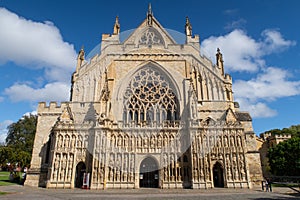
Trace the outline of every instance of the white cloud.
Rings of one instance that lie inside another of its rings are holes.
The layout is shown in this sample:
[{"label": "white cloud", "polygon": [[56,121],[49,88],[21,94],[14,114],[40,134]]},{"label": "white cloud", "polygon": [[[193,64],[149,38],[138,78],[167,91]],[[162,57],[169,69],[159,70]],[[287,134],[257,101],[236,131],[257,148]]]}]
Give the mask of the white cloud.
[{"label": "white cloud", "polygon": [[223,53],[224,61],[226,66],[226,70],[233,71],[257,71],[259,66],[262,64],[260,49],[260,44],[250,37],[246,35],[246,33],[241,30],[235,30],[230,33],[224,36],[215,37],[213,36],[208,38],[203,41],[201,45],[204,51],[208,52],[213,59],[217,48],[220,48]]},{"label": "white cloud", "polygon": [[268,107],[265,103],[259,102],[250,102],[246,99],[242,98],[241,99],[237,98],[236,100],[238,101],[242,109],[247,111],[250,112],[252,117],[255,118],[263,118],[272,117],[277,115],[277,111]]},{"label": "white cloud", "polygon": [[256,75],[258,76],[248,81],[242,80],[238,80],[234,82],[234,89],[237,98],[243,98],[247,99],[251,101],[256,101],[262,99],[269,101],[273,101],[279,98],[291,96],[298,95],[300,94],[300,81],[292,81],[288,80],[289,75],[288,72],[282,69],[273,67],[269,67],[265,69],[263,73]]},{"label": "white cloud", "polygon": [[241,18],[239,19],[226,24],[225,29],[227,30],[231,30],[243,27],[247,22],[245,19]]},{"label": "white cloud", "polygon": [[43,101],[67,101],[69,97],[70,88],[69,84],[68,84],[61,82],[56,82],[47,84],[42,88],[38,88],[38,89],[34,88],[27,84],[14,84],[14,85],[10,87],[5,89],[4,94],[8,95],[11,100],[11,101],[15,102],[26,101],[34,102]]},{"label": "white cloud", "polygon": [[246,81],[244,80],[238,80],[233,83],[233,89],[235,93],[236,100],[240,103],[242,109],[250,112],[252,116],[258,118],[267,117],[271,117],[277,115],[276,110],[270,109],[266,103],[277,100],[277,99],[291,96],[300,95],[300,81],[294,81],[288,80],[290,74],[285,70],[278,68],[273,67],[269,67],[264,69],[262,73],[258,74],[257,77],[251,79]]},{"label": "white cloud", "polygon": [[22,116],[28,116],[29,117],[31,115],[37,115],[37,111],[33,111],[31,112],[27,112]]},{"label": "white cloud", "polygon": [[7,128],[9,125],[13,123],[14,122],[10,120],[7,120],[0,122],[0,144],[6,143],[5,142],[5,140],[7,136],[7,130],[8,132]]},{"label": "white cloud", "polygon": [[262,46],[262,50],[263,49],[265,54],[269,54],[275,52],[280,52],[291,46],[297,45],[295,41],[286,40],[282,37],[281,33],[275,30],[267,29],[262,32],[263,41],[261,42]]},{"label": "white cloud", "polygon": [[43,23],[39,22],[36,22],[22,18],[4,8],[0,8],[0,63],[4,64],[8,62],[13,62],[22,66],[44,68],[47,70],[48,79],[52,81],[68,81],[70,77],[66,76],[66,72],[70,74],[73,70],[74,72],[76,55],[73,45],[63,41],[63,39],[57,27],[56,28],[52,22],[47,21]]},{"label": "white cloud", "polygon": [[[33,69],[44,69],[44,77],[40,77],[35,83],[30,82],[22,83],[16,83],[5,89],[3,94],[8,96],[10,100],[15,102],[24,101],[36,102],[39,101],[63,101],[68,100],[69,96],[71,73],[75,70],[76,58],[76,53],[72,44],[65,42],[58,28],[51,21],[39,22],[35,22],[21,17],[16,14],[11,12],[4,8],[0,8],[0,64],[3,65],[8,62],[13,62],[21,66]],[[47,83],[41,83],[40,80],[45,80],[50,81]]]},{"label": "white cloud", "polygon": [[280,51],[296,44],[295,41],[286,40],[282,37],[281,33],[275,30],[264,30],[262,33],[262,38],[256,41],[245,33],[244,31],[237,29],[224,36],[215,37],[215,36],[210,37],[202,42],[201,46],[203,50],[209,54],[211,58],[215,58],[216,49],[220,48],[223,54],[226,70],[231,71],[240,71],[255,72],[265,65],[265,61],[263,60],[263,56]]},{"label": "white cloud", "polygon": [[263,31],[260,38],[256,40],[249,36],[243,30],[235,30],[224,36],[212,37],[204,40],[201,45],[203,50],[209,53],[212,58],[215,57],[216,49],[220,48],[224,58],[225,70],[232,71],[247,72],[251,72],[252,77],[248,80],[236,80],[233,84],[233,92],[234,90],[236,100],[240,103],[241,109],[249,111],[253,117],[271,117],[277,115],[277,111],[268,106],[268,102],[277,100],[277,99],[300,94],[300,81],[293,81],[289,80],[290,74],[285,70],[275,67],[268,67],[264,58],[264,56],[281,52],[292,46],[296,45],[295,41],[288,40],[284,39],[280,32],[276,30],[267,29]]},{"label": "white cloud", "polygon": [[224,11],[223,10],[223,14],[231,16],[231,15],[235,15],[239,13],[239,10],[237,9],[228,9]]}]

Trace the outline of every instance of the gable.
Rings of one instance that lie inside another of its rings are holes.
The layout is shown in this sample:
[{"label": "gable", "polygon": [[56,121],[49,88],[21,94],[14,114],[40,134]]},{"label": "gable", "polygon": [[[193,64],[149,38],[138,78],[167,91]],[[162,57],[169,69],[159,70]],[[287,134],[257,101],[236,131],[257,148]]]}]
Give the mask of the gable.
[{"label": "gable", "polygon": [[226,121],[226,123],[236,123],[234,122],[238,121],[236,116],[234,112],[233,112],[231,108],[230,108],[226,111],[225,112],[222,118],[220,118]]},{"label": "gable", "polygon": [[123,43],[124,45],[128,45],[133,44],[137,47],[145,45],[146,46],[151,46],[155,45],[157,46],[162,45],[160,46],[166,47],[170,44],[176,44],[176,42],[171,36],[152,15],[148,15],[147,17],[133,32]]},{"label": "gable", "polygon": [[72,115],[71,109],[68,105],[63,111],[59,118],[59,121],[73,121],[74,117],[73,119],[73,113]]}]

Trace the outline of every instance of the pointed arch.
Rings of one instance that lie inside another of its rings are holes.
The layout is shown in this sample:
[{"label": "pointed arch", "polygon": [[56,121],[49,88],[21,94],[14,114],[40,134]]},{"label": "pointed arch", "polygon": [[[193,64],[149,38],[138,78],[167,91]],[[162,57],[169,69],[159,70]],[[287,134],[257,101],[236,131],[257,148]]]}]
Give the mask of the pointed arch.
[{"label": "pointed arch", "polygon": [[224,187],[224,168],[222,164],[218,161],[214,164],[213,169],[213,175],[214,187]]},{"label": "pointed arch", "polygon": [[220,92],[219,88],[219,84],[218,79],[217,81],[215,77],[214,79],[215,89],[215,100],[220,100],[220,93],[219,90]]},{"label": "pointed arch", "polygon": [[[147,65],[143,66],[137,70],[133,74],[128,82],[127,86],[124,90],[122,98],[123,100],[123,116],[128,116],[126,120],[127,122],[134,121],[139,123],[145,121],[149,121],[160,118],[159,119],[161,123],[164,120],[171,120],[171,121],[179,119],[179,102],[176,94],[178,94],[175,85],[170,76],[160,68],[152,63],[148,63]],[[156,113],[156,117],[154,119],[154,113]]]},{"label": "pointed arch", "polygon": [[220,100],[224,101],[225,99],[224,92],[224,88],[221,82],[219,84]]}]

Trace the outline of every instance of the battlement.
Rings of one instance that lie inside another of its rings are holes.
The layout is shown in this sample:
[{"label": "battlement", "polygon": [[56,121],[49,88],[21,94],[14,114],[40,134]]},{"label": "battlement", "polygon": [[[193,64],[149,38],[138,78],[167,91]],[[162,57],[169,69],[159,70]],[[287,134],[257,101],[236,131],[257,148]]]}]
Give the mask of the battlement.
[{"label": "battlement", "polygon": [[260,134],[260,139],[261,137],[264,141],[268,141],[270,146],[274,146],[283,141],[290,139],[292,137],[291,134],[284,133],[282,134],[272,134],[271,132],[267,132],[267,133]]},{"label": "battlement", "polygon": [[275,135],[273,136],[277,139],[287,139],[291,138],[291,134],[277,134],[279,135]]},{"label": "battlement", "polygon": [[71,103],[69,102],[49,102],[51,103],[44,102],[40,102],[38,106],[38,113],[51,112],[51,113],[60,112]]}]

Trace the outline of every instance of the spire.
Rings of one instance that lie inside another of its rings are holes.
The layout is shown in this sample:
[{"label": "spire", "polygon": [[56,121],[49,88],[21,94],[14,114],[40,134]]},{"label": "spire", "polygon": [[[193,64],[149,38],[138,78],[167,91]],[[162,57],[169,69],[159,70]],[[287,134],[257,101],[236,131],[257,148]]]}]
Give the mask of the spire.
[{"label": "spire", "polygon": [[186,17],[185,32],[187,37],[188,36],[192,36],[192,27],[188,17]]},{"label": "spire", "polygon": [[147,18],[147,22],[148,26],[152,26],[153,22],[153,14],[151,6],[151,3],[149,3],[148,7]]},{"label": "spire", "polygon": [[113,35],[118,35],[120,32],[120,28],[119,19],[117,15],[116,18],[113,30]]},{"label": "spire", "polygon": [[216,61],[216,65],[220,68],[218,69],[222,69],[221,70],[222,75],[224,75],[224,72],[223,59],[222,53],[221,53],[219,48],[217,48]]}]

